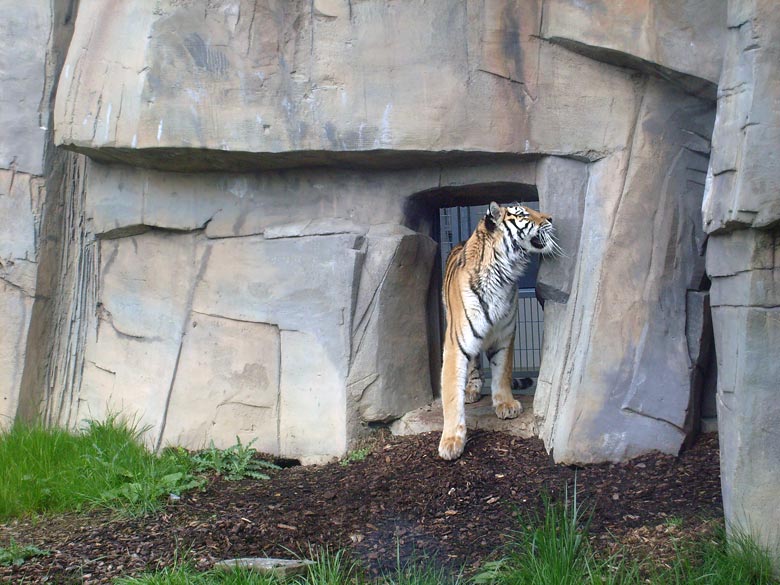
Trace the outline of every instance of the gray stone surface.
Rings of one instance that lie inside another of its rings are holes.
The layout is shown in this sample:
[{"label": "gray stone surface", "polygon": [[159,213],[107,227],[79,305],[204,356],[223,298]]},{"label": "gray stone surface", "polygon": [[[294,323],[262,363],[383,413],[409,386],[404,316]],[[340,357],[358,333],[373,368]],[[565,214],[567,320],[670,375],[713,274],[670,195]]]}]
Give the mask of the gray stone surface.
[{"label": "gray stone surface", "polygon": [[359,250],[359,238],[353,234],[281,240],[267,240],[257,237],[218,240],[208,244],[208,260],[195,292],[192,309],[199,313],[246,321],[275,324],[280,329],[307,333],[314,336],[342,377],[346,375],[350,350],[350,330],[355,279],[358,275],[363,255]]},{"label": "gray stone surface", "polygon": [[[699,167],[698,137],[692,146],[690,138],[712,123],[712,112],[707,104],[657,81],[647,80],[628,151],[591,165],[589,182],[584,203],[584,217],[578,249],[572,250],[577,262],[569,301],[564,306],[551,300],[545,304],[544,358],[534,405],[541,436],[558,462],[586,462],[620,460],[653,450],[677,453],[685,437],[691,394],[691,366],[686,337],[686,292],[702,271],[698,213],[704,186],[691,178],[691,170]],[[547,199],[564,196],[561,192],[552,192]],[[547,270],[554,270],[558,261],[549,262]]]},{"label": "gray stone surface", "polygon": [[721,473],[726,520],[732,529],[749,531],[765,546],[776,549],[780,544],[777,528],[780,522],[774,495],[780,467],[780,441],[775,430],[780,411],[777,407],[780,372],[773,351],[780,339],[780,312],[778,308],[778,284],[780,269],[774,260],[780,234],[753,229],[711,236],[707,255],[708,267],[713,265],[712,297],[715,338],[717,347],[718,391],[717,398],[718,428],[721,438]]},{"label": "gray stone surface", "polygon": [[214,563],[214,568],[226,571],[247,570],[271,576],[275,578],[284,580],[299,575],[305,575],[310,567],[314,562],[309,560],[295,559],[285,559],[262,557],[245,557],[241,558],[224,560]]},{"label": "gray stone surface", "polygon": [[[587,158],[623,147],[626,129],[619,114],[634,108],[631,75],[538,40],[541,10],[537,3],[501,1],[470,5],[464,1],[405,2],[389,5],[381,1],[332,3],[327,17],[311,3],[236,2],[221,8],[152,0],[128,4],[116,1],[81,5],[71,48],[60,81],[55,114],[57,142],[107,160],[125,161],[169,170],[214,168],[223,170],[345,163],[373,166],[416,165],[447,160],[480,160],[480,154],[576,153]],[[571,91],[571,87],[585,84],[587,92]]]},{"label": "gray stone surface", "polygon": [[20,290],[7,284],[5,280],[0,280],[0,320],[3,324],[3,334],[0,340],[0,430],[5,430],[11,426],[16,417],[19,398],[19,389],[21,382],[26,353],[25,348],[33,301],[31,297]]},{"label": "gray stone surface", "polygon": [[162,445],[182,445],[207,447],[212,442],[218,448],[228,448],[239,440],[265,453],[279,453],[278,434],[280,335],[277,327],[261,323],[246,322],[199,314],[193,311],[188,319],[167,407],[167,419],[162,437]]},{"label": "gray stone surface", "polygon": [[768,355],[767,349],[780,343],[779,310],[754,307],[714,307],[713,312],[718,353],[719,380],[718,393],[718,426],[721,448],[721,477],[726,518],[731,529],[748,531],[763,545],[776,552],[779,543],[777,529],[780,524],[780,513],[776,504],[778,470],[780,466],[780,442],[776,430],[780,414],[778,395],[778,382],[780,375],[778,360]]},{"label": "gray stone surface", "polygon": [[304,464],[324,463],[344,454],[348,447],[347,404],[345,381],[344,362],[335,363],[317,338],[310,333],[282,330],[281,335],[282,354],[280,388],[279,435],[280,453],[297,458]]},{"label": "gray stone surface", "polygon": [[588,181],[588,165],[574,160],[555,157],[546,157],[539,162],[537,172],[537,185],[540,209],[552,216],[555,228],[556,240],[563,252],[562,256],[551,261],[546,258],[542,258],[537,280],[537,297],[564,304],[568,299],[571,291],[583,222],[586,216],[584,207]]},{"label": "gray stone surface", "polygon": [[44,175],[44,151],[48,136],[49,108],[47,58],[51,57],[50,34],[55,16],[48,2],[34,1],[22,5],[6,0],[0,2],[0,96],[0,330],[0,429],[6,428],[16,416],[27,353],[28,334],[32,317],[38,268],[39,232],[42,209],[46,195]]},{"label": "gray stone surface", "polygon": [[366,255],[357,298],[353,328],[353,354],[348,383],[349,396],[355,403],[361,419],[368,422],[384,422],[393,420],[431,400],[432,396],[430,379],[426,375],[430,363],[427,349],[426,298],[437,247],[434,240],[405,228],[376,226],[368,232],[366,240]]},{"label": "gray stone surface", "polygon": [[727,6],[726,0],[643,0],[636,2],[582,2],[575,0],[545,0],[544,5],[544,16],[541,34],[544,38],[597,59],[617,63],[652,72],[681,84],[690,91],[713,91],[720,75]]},{"label": "gray stone surface", "polygon": [[0,51],[0,127],[0,169],[12,169],[32,175],[42,175],[44,170],[44,147],[47,141],[48,109],[44,96],[46,81],[46,62],[53,16],[49,2],[42,0],[20,3],[9,0],[1,0],[0,5]]},{"label": "gray stone surface", "polygon": [[746,531],[775,554],[776,568],[780,571],[780,515],[775,497],[780,476],[780,449],[778,393],[780,374],[775,348],[780,340],[780,268],[777,263],[778,238],[777,223],[780,218],[780,167],[776,154],[780,131],[780,16],[775,2],[763,0],[729,0],[729,27],[722,75],[718,95],[718,111],[713,136],[713,146],[703,210],[705,228],[710,234],[707,251],[707,269],[712,279],[711,302],[717,354],[717,406],[721,451],[721,476],[726,522],[730,530]]},{"label": "gray stone surface", "polygon": [[717,389],[716,368],[715,351],[710,300],[710,292],[688,290],[687,294],[686,311],[686,334],[689,358],[691,363],[689,404],[686,410],[685,431],[689,433],[688,444],[693,443],[696,431],[707,432],[712,425],[705,424],[704,418],[716,418],[715,399]]},{"label": "gray stone surface", "polygon": [[205,258],[202,248],[197,247],[195,236],[151,232],[137,236],[101,242],[100,247],[101,261],[96,310],[90,314],[90,331],[83,349],[85,362],[81,385],[70,400],[77,413],[72,423],[88,418],[101,419],[112,412],[136,419],[140,427],[148,427],[147,435],[154,446],[158,445],[165,422],[170,390],[175,378],[196,276]]},{"label": "gray stone surface", "polygon": [[[530,438],[535,436],[533,411],[530,398],[523,396],[519,398],[524,407],[523,412],[517,417],[513,419],[498,419],[489,397],[484,397],[478,402],[467,404],[465,408],[467,429],[472,430],[484,430],[504,432],[523,438]],[[441,431],[443,424],[441,401],[436,399],[432,404],[410,411],[392,424],[390,428],[392,433],[399,436],[437,431]]]},{"label": "gray stone surface", "polygon": [[41,179],[22,172],[0,170],[0,321],[3,333],[0,337],[0,429],[5,428],[15,419],[26,354],[27,339],[36,289],[38,250],[38,231],[44,187]]},{"label": "gray stone surface", "polygon": [[718,91],[718,120],[713,133],[713,154],[708,176],[708,189],[704,204],[704,222],[708,233],[744,227],[770,227],[780,219],[780,204],[776,195],[780,190],[780,168],[773,153],[780,142],[780,77],[778,73],[780,58],[780,35],[776,3],[770,0],[731,0],[729,4],[728,25],[723,71]]}]

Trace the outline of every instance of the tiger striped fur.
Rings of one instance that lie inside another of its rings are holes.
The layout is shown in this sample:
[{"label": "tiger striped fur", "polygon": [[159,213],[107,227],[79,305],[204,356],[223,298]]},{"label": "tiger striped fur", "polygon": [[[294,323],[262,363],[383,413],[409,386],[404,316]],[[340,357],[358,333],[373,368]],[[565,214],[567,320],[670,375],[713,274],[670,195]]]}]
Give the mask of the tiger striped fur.
[{"label": "tiger striped fur", "polygon": [[444,423],[438,454],[446,460],[457,459],[463,452],[466,441],[465,403],[479,400],[482,383],[477,365],[480,352],[484,350],[491,364],[492,376],[491,392],[493,406],[498,417],[503,419],[514,418],[522,412],[522,406],[512,395],[513,348],[517,314],[517,281],[524,271],[530,254],[554,253],[560,251],[553,237],[551,217],[523,206],[500,206],[492,201],[486,214],[468,240],[452,249],[446,263],[442,295],[447,323],[443,347],[441,386]]}]

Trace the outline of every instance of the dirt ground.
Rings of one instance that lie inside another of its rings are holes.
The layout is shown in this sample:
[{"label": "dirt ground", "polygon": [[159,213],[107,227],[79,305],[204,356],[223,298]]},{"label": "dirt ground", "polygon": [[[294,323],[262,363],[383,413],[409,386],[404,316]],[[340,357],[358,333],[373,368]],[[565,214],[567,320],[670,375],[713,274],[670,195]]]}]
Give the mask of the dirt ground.
[{"label": "dirt ground", "polygon": [[228,482],[214,477],[204,491],[190,492],[155,516],[117,519],[104,512],[16,521],[0,526],[0,545],[13,538],[21,545],[32,544],[52,554],[30,560],[19,567],[0,567],[0,581],[105,583],[117,576],[135,574],[169,564],[184,552],[199,568],[208,568],[215,560],[246,556],[290,556],[293,552],[306,555],[310,546],[345,549],[375,575],[395,567],[400,553],[401,561],[420,558],[469,571],[488,558],[500,556],[503,544],[527,514],[541,510],[543,492],[561,498],[566,485],[571,494],[576,474],[578,497],[592,507],[591,539],[606,552],[622,544],[638,555],[649,553],[663,556],[674,536],[696,533],[718,521],[722,513],[717,435],[703,435],[695,445],[677,457],[651,454],[625,464],[589,466],[577,469],[553,464],[538,439],[518,439],[501,433],[472,431],[465,455],[457,462],[445,462],[437,457],[438,433],[406,437],[380,437],[365,460],[343,465],[338,463],[313,467],[292,467],[274,472],[271,480]]}]

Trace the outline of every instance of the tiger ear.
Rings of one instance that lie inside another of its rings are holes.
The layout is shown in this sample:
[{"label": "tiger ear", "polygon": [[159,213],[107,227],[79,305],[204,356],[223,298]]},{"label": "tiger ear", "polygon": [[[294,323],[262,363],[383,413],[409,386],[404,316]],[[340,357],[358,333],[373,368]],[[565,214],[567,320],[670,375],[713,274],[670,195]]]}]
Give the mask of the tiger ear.
[{"label": "tiger ear", "polygon": [[490,204],[485,217],[485,223],[487,228],[493,230],[500,220],[501,212],[500,206],[494,201],[490,203]]}]

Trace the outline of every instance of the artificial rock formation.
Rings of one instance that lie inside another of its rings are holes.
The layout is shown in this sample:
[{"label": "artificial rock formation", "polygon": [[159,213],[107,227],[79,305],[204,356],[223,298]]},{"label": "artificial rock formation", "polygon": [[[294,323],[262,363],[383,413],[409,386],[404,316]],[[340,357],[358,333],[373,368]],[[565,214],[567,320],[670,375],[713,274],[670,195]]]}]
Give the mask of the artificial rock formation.
[{"label": "artificial rock formation", "polygon": [[115,411],[139,418],[152,445],[227,446],[238,437],[270,452],[314,461],[340,455],[373,424],[385,424],[431,401],[437,391],[440,344],[436,229],[439,206],[530,198],[554,216],[565,257],[543,260],[536,289],[545,309],[544,355],[533,408],[538,434],[559,462],[619,461],[655,449],[675,454],[696,432],[703,394],[713,382],[716,347],[726,509],[730,520],[759,524],[767,515],[779,448],[769,436],[780,415],[772,406],[777,376],[766,358],[774,338],[778,193],[778,24],[768,0],[509,1],[177,0],[51,2],[36,0],[22,8],[5,4],[0,47],[0,319],[0,415],[4,425],[19,417],[70,426]]},{"label": "artificial rock formation", "polygon": [[[0,182],[0,430],[8,427],[17,415],[25,367],[30,356],[35,354],[29,334],[33,324],[34,304],[37,298],[48,292],[46,278],[41,278],[39,271],[47,243],[44,235],[46,208],[59,206],[58,158],[51,149],[52,107],[57,78],[73,27],[74,2],[32,2],[22,5],[4,0],[0,4],[4,16],[0,26]],[[55,208],[47,214],[51,219],[58,214]]]},{"label": "artificial rock formation", "polygon": [[[430,400],[436,386],[436,294],[430,292],[436,208],[458,199],[536,197],[555,215],[567,257],[543,265],[538,288],[546,303],[546,348],[535,409],[541,435],[559,461],[618,460],[656,448],[675,453],[691,431],[698,389],[693,381],[698,357],[688,352],[688,335],[699,338],[707,320],[688,318],[689,294],[702,288],[703,242],[699,213],[719,60],[711,56],[723,33],[721,8],[699,20],[667,3],[583,13],[577,2],[492,2],[226,2],[81,3],[57,93],[54,130],[56,144],[89,157],[68,166],[68,269],[60,272],[59,304],[38,328],[52,348],[27,378],[20,413],[44,412],[48,422],[70,424],[117,409],[139,417],[154,444],[230,444],[236,435],[288,456],[323,457],[342,453],[367,423],[387,422]],[[618,18],[628,25],[605,37],[598,22]],[[685,37],[684,52],[669,40],[675,30]],[[628,51],[632,35],[641,38],[633,54]],[[663,378],[648,375],[664,363]]]},{"label": "artificial rock formation", "polygon": [[776,155],[780,136],[780,17],[773,2],[757,0],[729,1],[727,41],[723,69],[718,92],[718,107],[704,205],[704,225],[709,237],[707,252],[707,271],[712,279],[711,299],[718,368],[718,390],[717,401],[721,450],[721,471],[725,514],[730,526],[756,535],[762,544],[776,551],[780,549],[780,513],[776,504],[780,451],[778,386],[780,367],[775,356],[780,336],[780,268],[778,260],[780,213],[780,168]]}]

